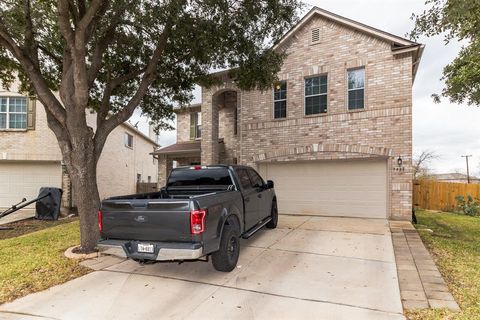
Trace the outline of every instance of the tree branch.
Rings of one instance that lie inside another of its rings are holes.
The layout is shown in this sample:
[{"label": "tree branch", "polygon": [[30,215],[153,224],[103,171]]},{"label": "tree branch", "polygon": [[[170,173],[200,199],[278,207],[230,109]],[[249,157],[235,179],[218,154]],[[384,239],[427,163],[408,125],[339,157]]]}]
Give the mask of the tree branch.
[{"label": "tree branch", "polygon": [[104,120],[98,128],[94,138],[96,154],[98,160],[101,151],[108,135],[113,129],[130,118],[134,111],[145,95],[149,87],[155,80],[156,76],[157,64],[161,57],[166,47],[168,38],[171,31],[172,24],[168,23],[161,35],[157,46],[151,58],[146,67],[141,81],[139,87],[136,92],[124,108],[120,111],[105,121]]},{"label": "tree branch", "polygon": [[49,110],[59,123],[65,124],[66,118],[66,114],[65,110],[61,104],[51,91],[48,86],[39,69],[28,56],[16,43],[5,28],[3,22],[0,17],[0,44],[10,51],[10,52],[20,64],[31,81],[40,101],[44,104],[45,108]]},{"label": "tree branch", "polygon": [[58,22],[60,31],[62,34],[71,50],[75,49],[74,48],[75,42],[75,35],[73,30],[71,27],[70,22],[69,5],[68,0],[58,0],[57,4],[58,16]]},{"label": "tree branch", "polygon": [[105,88],[101,103],[100,102],[100,107],[99,111],[97,115],[97,128],[101,126],[103,122],[106,118],[110,109],[110,99],[115,89],[122,85],[122,84],[130,81],[138,77],[145,72],[145,68],[141,68],[143,69],[136,70],[124,75],[120,76],[109,81]]},{"label": "tree branch", "polygon": [[44,45],[39,44],[38,47],[40,50],[53,60],[58,64],[61,65],[62,63],[62,58],[56,55],[43,46]]},{"label": "tree branch", "polygon": [[88,80],[89,86],[92,86],[98,74],[102,67],[102,61],[103,55],[107,49],[110,44],[114,41],[115,37],[114,32],[119,23],[113,23],[105,32],[105,34],[98,41],[96,45],[93,53],[90,67],[88,71]]},{"label": "tree branch", "polygon": [[31,17],[31,5],[30,0],[25,0],[25,7],[24,11],[25,13],[25,33],[24,31],[25,41],[24,46],[33,62],[38,69],[39,65],[38,50],[38,45],[35,40],[33,23]]},{"label": "tree branch", "polygon": [[79,10],[78,12],[74,1],[75,0],[68,0],[69,8],[69,9],[72,14],[72,18],[75,26],[77,26],[80,19]]},{"label": "tree branch", "polygon": [[81,35],[84,39],[82,40],[85,40],[86,32],[88,30],[99,10],[104,6],[104,8],[108,7],[108,1],[104,0],[91,0],[90,5],[83,16],[82,17],[78,25],[78,30],[80,33],[80,37]]}]

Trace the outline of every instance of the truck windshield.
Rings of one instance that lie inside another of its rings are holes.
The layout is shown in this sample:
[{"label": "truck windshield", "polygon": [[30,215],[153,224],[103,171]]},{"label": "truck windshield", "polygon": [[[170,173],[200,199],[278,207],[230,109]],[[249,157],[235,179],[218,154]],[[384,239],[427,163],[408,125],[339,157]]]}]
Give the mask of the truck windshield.
[{"label": "truck windshield", "polygon": [[233,184],[231,177],[227,168],[203,168],[198,170],[192,169],[186,169],[174,170],[172,171],[167,184],[167,187],[201,186],[228,186]]}]

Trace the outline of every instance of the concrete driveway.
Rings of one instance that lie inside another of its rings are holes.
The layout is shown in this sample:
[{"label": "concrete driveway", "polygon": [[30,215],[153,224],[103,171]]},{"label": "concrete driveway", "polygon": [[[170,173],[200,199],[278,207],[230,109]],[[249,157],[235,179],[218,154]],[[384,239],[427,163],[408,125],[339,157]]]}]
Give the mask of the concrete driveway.
[{"label": "concrete driveway", "polygon": [[294,216],[280,216],[279,228],[272,230],[262,230],[248,240],[244,240],[237,269],[229,273],[215,272],[210,263],[196,262],[179,264],[173,263],[162,263],[142,266],[135,262],[127,260],[48,290],[22,298],[0,307],[0,319],[37,319],[41,317],[59,319],[243,319],[403,319],[396,267],[389,228],[386,220]]}]

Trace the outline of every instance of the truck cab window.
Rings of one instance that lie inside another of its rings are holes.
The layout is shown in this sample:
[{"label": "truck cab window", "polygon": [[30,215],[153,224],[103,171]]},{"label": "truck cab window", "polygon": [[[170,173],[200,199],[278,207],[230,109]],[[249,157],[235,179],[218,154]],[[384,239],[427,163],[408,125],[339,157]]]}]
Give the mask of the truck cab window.
[{"label": "truck cab window", "polygon": [[240,181],[239,181],[243,189],[250,189],[252,188],[252,184],[250,179],[246,170],[242,168],[236,169],[238,177]]},{"label": "truck cab window", "polygon": [[261,187],[265,184],[263,180],[257,172],[252,169],[250,169],[249,168],[248,173],[252,182],[253,187],[256,188]]}]

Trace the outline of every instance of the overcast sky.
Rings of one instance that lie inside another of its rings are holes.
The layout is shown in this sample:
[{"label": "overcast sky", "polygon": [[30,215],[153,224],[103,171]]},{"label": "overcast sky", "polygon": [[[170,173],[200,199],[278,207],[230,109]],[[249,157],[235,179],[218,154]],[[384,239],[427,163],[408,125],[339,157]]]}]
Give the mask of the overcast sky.
[{"label": "overcast sky", "polygon": [[[460,44],[454,43],[445,46],[442,36],[433,38],[422,38],[418,41],[426,46],[413,89],[413,113],[414,154],[426,150],[431,150],[437,153],[440,158],[431,162],[432,169],[439,173],[456,171],[465,172],[465,159],[461,155],[474,155],[471,159],[471,172],[476,173],[480,172],[480,112],[480,107],[464,106],[453,104],[444,99],[441,104],[435,104],[431,97],[431,93],[440,93],[444,83],[440,81],[443,67],[452,61],[460,49]],[[317,6],[335,13],[380,29],[404,37],[413,27],[414,23],[410,18],[413,12],[420,13],[427,8],[422,0],[309,0],[305,3]],[[175,132],[163,132],[160,138],[161,146],[169,145],[175,142]]]}]

